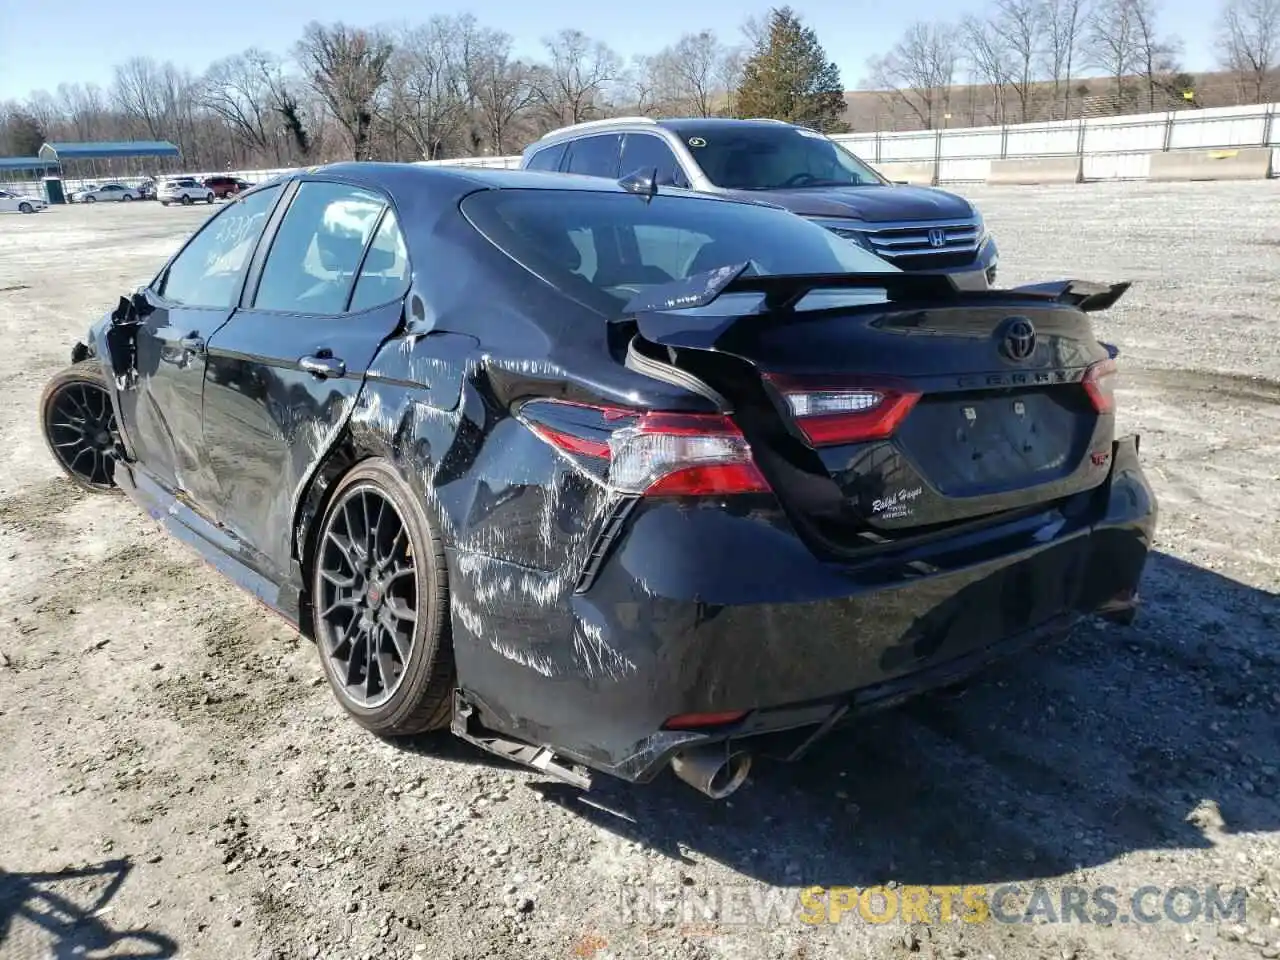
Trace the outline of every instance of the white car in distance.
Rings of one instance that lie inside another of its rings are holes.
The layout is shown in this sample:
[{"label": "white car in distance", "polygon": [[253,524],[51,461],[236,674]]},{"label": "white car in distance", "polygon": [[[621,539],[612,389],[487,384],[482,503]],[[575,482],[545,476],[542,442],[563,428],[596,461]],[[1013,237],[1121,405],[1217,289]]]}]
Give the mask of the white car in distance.
[{"label": "white car in distance", "polygon": [[110,202],[126,202],[140,199],[140,193],[137,189],[128,187],[117,183],[108,183],[101,186],[91,187],[75,192],[71,195],[72,202],[94,203],[99,201]]},{"label": "white car in distance", "polygon": [[194,178],[187,177],[164,180],[157,189],[157,198],[165,207],[171,203],[181,203],[185,205],[189,205],[197,201],[201,201],[211,204],[215,201],[215,195],[213,191]]},{"label": "white car in distance", "polygon": [[47,202],[41,198],[18,195],[4,190],[0,190],[0,212],[14,212],[28,214],[47,209]]}]

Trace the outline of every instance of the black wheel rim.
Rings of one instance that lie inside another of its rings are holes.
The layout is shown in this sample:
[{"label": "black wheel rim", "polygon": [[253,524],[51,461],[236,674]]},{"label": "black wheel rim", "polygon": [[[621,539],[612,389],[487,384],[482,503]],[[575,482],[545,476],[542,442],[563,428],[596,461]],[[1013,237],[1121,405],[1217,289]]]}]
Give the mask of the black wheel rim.
[{"label": "black wheel rim", "polygon": [[64,468],[92,486],[106,488],[114,486],[114,451],[117,426],[109,395],[101,386],[86,381],[73,381],[62,386],[54,395],[47,409],[46,427],[52,448]]},{"label": "black wheel rim", "polygon": [[344,492],[327,520],[317,558],[319,587],[316,598],[322,655],[328,658],[331,673],[341,694],[358,707],[377,708],[393,696],[400,685],[411,657],[418,612],[418,576],[409,531],[398,509],[377,486],[361,483]]}]

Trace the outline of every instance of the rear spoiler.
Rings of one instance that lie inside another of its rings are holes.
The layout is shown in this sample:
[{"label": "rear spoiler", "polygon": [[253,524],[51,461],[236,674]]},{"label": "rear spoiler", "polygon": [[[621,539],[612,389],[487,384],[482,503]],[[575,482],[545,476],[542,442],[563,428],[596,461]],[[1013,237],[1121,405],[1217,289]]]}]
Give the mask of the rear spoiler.
[{"label": "rear spoiler", "polygon": [[628,303],[620,320],[643,314],[660,313],[704,307],[726,294],[752,292],[764,294],[761,313],[792,310],[806,295],[816,290],[882,289],[891,301],[948,300],[991,297],[1031,297],[1071,305],[1083,311],[1105,310],[1114,304],[1130,286],[1129,282],[1107,285],[1075,280],[1037,284],[1005,290],[971,292],[959,290],[949,274],[923,272],[745,275],[750,263],[746,261],[696,274],[685,279],[654,287],[640,293]]}]

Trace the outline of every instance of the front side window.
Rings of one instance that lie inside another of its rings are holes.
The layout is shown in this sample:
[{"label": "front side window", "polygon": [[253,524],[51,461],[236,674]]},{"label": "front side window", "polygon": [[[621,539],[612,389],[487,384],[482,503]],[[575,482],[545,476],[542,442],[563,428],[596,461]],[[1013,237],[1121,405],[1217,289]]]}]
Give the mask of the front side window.
[{"label": "front side window", "polygon": [[379,195],[354,187],[328,182],[302,182],[283,219],[267,255],[253,308],[258,309],[333,316],[345,312],[362,256],[386,203]]},{"label": "front side window", "polygon": [[393,302],[406,294],[410,281],[410,267],[407,248],[394,212],[388,210],[374,236],[360,271],[349,309],[354,312]]},{"label": "front side window", "polygon": [[791,127],[766,128],[762,127],[700,129],[682,128],[680,132],[685,139],[691,154],[709,180],[718,187],[746,190],[796,189],[841,186],[880,186],[885,182],[869,167],[829,138],[815,132]]},{"label": "front side window", "polygon": [[569,150],[568,172],[590,176],[618,179],[619,151],[621,138],[620,134],[608,134],[582,138],[571,143]]},{"label": "front side window", "polygon": [[279,195],[279,187],[271,187],[245,197],[216,214],[187,245],[161,276],[155,292],[171,303],[194,308],[231,308],[238,296],[243,271],[264,229],[269,215]]},{"label": "front side window", "polygon": [[522,265],[566,293],[590,299],[606,311],[620,309],[642,289],[679,280],[719,267],[748,262],[753,273],[764,275],[843,273],[898,273],[897,268],[864,249],[800,217],[772,207],[685,196],[658,196],[648,199],[621,193],[557,190],[494,190],[475,193],[463,200],[462,211],[488,239]]},{"label": "front side window", "polygon": [[657,170],[659,183],[685,187],[689,186],[673,152],[662,138],[649,134],[639,134],[631,133],[626,136],[622,154],[621,173],[625,176],[641,171]]}]

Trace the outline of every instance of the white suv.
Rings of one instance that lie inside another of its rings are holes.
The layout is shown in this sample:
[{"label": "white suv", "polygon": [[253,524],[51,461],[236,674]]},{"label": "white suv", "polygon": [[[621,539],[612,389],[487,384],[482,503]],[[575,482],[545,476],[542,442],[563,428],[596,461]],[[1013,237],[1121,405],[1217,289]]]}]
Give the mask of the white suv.
[{"label": "white suv", "polygon": [[157,191],[157,198],[162,204],[167,206],[171,203],[181,203],[187,206],[198,200],[211,204],[215,201],[214,192],[195,179],[190,177],[165,180],[160,185]]}]

